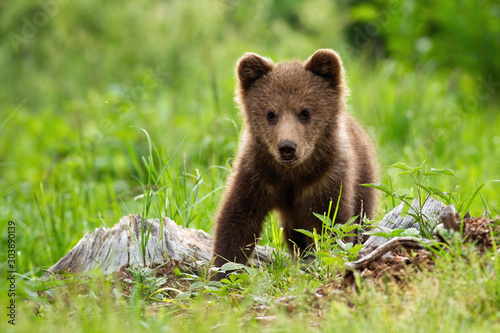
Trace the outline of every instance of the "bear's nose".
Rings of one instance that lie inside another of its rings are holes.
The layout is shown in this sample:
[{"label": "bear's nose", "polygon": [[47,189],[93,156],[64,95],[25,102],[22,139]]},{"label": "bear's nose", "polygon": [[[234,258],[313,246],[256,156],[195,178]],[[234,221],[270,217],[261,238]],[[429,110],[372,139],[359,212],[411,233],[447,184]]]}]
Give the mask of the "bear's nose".
[{"label": "bear's nose", "polygon": [[284,141],[286,142],[283,142],[278,145],[278,149],[280,153],[281,157],[284,161],[289,161],[293,160],[296,150],[296,144],[292,142],[288,141]]}]

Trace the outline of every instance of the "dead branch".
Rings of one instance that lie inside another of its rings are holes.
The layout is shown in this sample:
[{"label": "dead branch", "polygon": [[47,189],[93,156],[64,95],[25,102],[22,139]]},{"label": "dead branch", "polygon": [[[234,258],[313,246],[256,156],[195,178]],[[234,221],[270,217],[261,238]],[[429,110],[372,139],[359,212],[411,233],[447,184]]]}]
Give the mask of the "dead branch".
[{"label": "dead branch", "polygon": [[366,268],[369,264],[382,258],[386,254],[400,246],[411,249],[426,249],[431,246],[438,242],[431,240],[427,239],[423,239],[412,237],[395,237],[388,241],[382,245],[375,248],[371,252],[360,259],[353,262],[349,262],[345,264],[345,269],[349,271],[360,270]]}]

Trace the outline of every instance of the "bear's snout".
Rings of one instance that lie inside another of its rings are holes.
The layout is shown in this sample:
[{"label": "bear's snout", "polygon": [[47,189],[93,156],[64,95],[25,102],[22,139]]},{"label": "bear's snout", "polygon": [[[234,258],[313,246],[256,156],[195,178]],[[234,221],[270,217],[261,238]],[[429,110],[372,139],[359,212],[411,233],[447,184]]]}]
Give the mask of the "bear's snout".
[{"label": "bear's snout", "polygon": [[290,141],[284,141],[278,145],[278,148],[282,161],[286,163],[289,163],[295,160],[296,146],[296,144]]}]

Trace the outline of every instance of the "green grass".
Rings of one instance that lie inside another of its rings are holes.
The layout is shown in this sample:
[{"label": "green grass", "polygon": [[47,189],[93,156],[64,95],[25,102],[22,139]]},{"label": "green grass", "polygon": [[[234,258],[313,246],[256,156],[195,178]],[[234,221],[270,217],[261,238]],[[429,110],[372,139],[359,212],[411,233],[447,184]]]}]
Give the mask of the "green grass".
[{"label": "green grass", "polygon": [[[402,292],[390,284],[384,291],[365,286],[361,293],[349,293],[323,302],[319,328],[308,324],[316,318],[312,290],[324,283],[316,273],[302,273],[295,267],[274,266],[253,276],[245,287],[216,301],[201,297],[187,303],[169,304],[158,309],[140,299],[128,299],[108,281],[95,277],[87,281],[46,283],[35,280],[78,242],[85,233],[102,225],[113,226],[123,215],[141,213],[149,218],[167,216],[182,225],[212,231],[214,216],[233,157],[242,123],[233,99],[235,62],[245,51],[253,51],[277,60],[293,58],[305,59],[319,48],[328,47],[341,51],[351,87],[350,110],[364,125],[379,147],[381,181],[402,193],[414,193],[417,189],[408,178],[398,176],[386,167],[399,161],[414,166],[426,160],[429,167],[454,169],[456,177],[434,177],[431,185],[456,194],[456,202],[473,198],[475,189],[486,183],[470,205],[471,215],[480,215],[487,208],[494,217],[500,207],[499,184],[487,181],[500,179],[500,120],[496,90],[487,99],[474,93],[480,84],[470,62],[467,71],[433,67],[433,61],[411,64],[390,56],[371,61],[371,47],[350,53],[352,42],[343,31],[353,22],[348,4],[335,5],[325,0],[304,1],[179,1],[77,1],[61,5],[35,33],[16,48],[10,43],[10,34],[23,35],[23,26],[42,10],[37,0],[6,3],[0,12],[0,75],[4,80],[0,94],[0,209],[2,221],[15,220],[18,281],[17,331],[54,331],[61,327],[76,331],[154,330],[195,331],[267,330],[274,331],[332,330],[415,331],[451,330],[493,331],[498,328],[499,288],[497,284],[498,260],[494,255],[451,263],[444,260],[437,274],[424,274]],[[261,295],[274,310],[273,299],[283,295],[297,295],[301,298],[294,314],[276,306],[277,321],[268,325],[255,322],[257,302],[252,295]],[[261,243],[284,249],[275,215],[267,219]],[[32,291],[61,284],[67,291],[41,298]],[[0,258],[7,258],[7,227],[0,236]],[[379,217],[395,206],[390,197],[381,201]],[[1,307],[8,301],[6,285],[0,291]],[[7,276],[5,259],[0,260],[0,276]],[[0,331],[9,328],[2,316]],[[78,286],[88,284],[87,290],[78,293]],[[248,300],[236,301],[243,292]]]},{"label": "green grass", "polygon": [[[391,281],[376,285],[362,283],[359,291],[329,289],[333,292],[325,298],[314,295],[314,290],[325,282],[310,277],[292,266],[280,272],[271,270],[251,275],[249,283],[236,291],[222,297],[203,295],[190,299],[178,300],[174,299],[148,306],[139,298],[126,299],[111,281],[96,277],[87,281],[70,279],[63,282],[43,283],[43,287],[52,289],[50,303],[46,295],[41,298],[27,294],[28,302],[19,303],[16,330],[52,331],[62,328],[78,332],[98,332],[127,330],[136,331],[144,330],[186,332],[195,330],[200,332],[217,331],[224,332],[241,331],[252,332],[261,331],[284,332],[323,331],[340,332],[348,329],[355,332],[394,332],[403,330],[411,332],[432,331],[478,331],[491,332],[499,329],[500,286],[497,277],[500,266],[498,259],[490,259],[491,254],[481,258],[472,251],[463,258],[447,255],[439,260],[434,273],[425,272],[417,274],[409,285],[403,289]],[[270,323],[262,323],[255,319],[264,313],[268,316],[276,316]],[[42,287],[39,282],[21,284],[21,290]],[[280,297],[294,295],[295,299],[280,304]],[[278,282],[275,277],[282,277]]]}]

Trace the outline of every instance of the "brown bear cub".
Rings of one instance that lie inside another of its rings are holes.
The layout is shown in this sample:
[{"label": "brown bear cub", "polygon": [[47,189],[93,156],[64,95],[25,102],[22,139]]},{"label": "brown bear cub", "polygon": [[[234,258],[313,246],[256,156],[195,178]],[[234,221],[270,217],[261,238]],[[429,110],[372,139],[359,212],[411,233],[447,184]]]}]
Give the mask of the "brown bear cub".
[{"label": "brown bear cub", "polygon": [[[343,223],[362,212],[369,218],[373,217],[376,201],[374,190],[359,184],[376,182],[377,166],[374,147],[364,130],[346,111],[346,97],[349,92],[345,82],[343,65],[338,54],[330,49],[317,50],[305,63],[294,61],[275,64],[270,60],[253,53],[245,53],[237,64],[238,87],[236,93],[244,119],[244,124],[237,155],[224,197],[216,221],[214,252],[214,265],[218,267],[229,261],[245,264],[259,236],[266,215],[273,210],[278,212],[286,240],[291,251],[300,253],[310,245],[312,240],[294,229],[322,230],[322,222],[312,214],[327,212],[330,200],[336,204],[341,189],[340,204],[335,223]],[[216,279],[223,276],[218,274]]]}]

